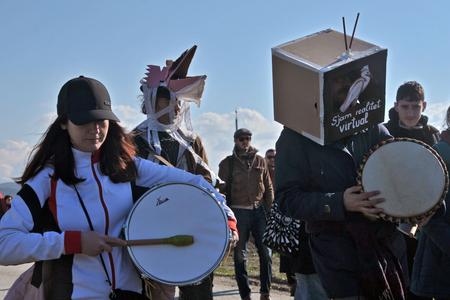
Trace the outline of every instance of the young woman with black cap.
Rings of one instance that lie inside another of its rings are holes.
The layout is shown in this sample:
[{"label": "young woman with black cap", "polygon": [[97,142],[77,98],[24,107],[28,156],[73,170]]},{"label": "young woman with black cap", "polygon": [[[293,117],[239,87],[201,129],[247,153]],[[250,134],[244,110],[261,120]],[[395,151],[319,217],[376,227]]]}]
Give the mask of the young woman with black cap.
[{"label": "young woman with black cap", "polygon": [[60,91],[57,105],[58,117],[50,126],[34,150],[23,174],[18,181],[23,187],[14,199],[12,207],[2,219],[0,225],[0,264],[10,265],[41,261],[36,267],[44,285],[45,299],[103,299],[124,293],[123,299],[144,299],[141,280],[124,248],[125,242],[118,238],[127,216],[133,204],[133,188],[137,186],[148,187],[165,182],[188,182],[215,192],[217,199],[225,211],[231,223],[235,222],[234,215],[224,203],[223,198],[202,178],[177,169],[160,166],[149,161],[135,157],[135,149],[131,139],[118,124],[119,120],[112,111],[109,95],[103,84],[93,78],[79,77],[67,82]]}]

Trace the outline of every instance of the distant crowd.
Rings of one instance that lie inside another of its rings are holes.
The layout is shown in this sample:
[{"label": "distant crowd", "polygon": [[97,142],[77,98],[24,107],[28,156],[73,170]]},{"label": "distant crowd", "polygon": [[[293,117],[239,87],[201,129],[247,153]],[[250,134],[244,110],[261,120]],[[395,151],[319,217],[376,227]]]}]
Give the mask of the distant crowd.
[{"label": "distant crowd", "polygon": [[0,219],[6,211],[10,209],[11,205],[12,196],[8,194],[7,195],[3,195],[0,191]]}]

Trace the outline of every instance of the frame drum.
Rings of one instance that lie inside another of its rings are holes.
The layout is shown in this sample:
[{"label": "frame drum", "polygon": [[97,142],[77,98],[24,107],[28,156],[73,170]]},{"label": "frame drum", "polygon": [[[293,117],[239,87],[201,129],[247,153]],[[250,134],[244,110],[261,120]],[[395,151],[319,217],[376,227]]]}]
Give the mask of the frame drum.
[{"label": "frame drum", "polygon": [[214,196],[208,191],[194,185],[183,183],[169,183],[154,187],[145,193],[134,205],[124,226],[124,235],[127,240],[157,238],[164,238],[176,235],[193,235],[194,243],[188,246],[178,247],[171,245],[127,246],[132,261],[144,279],[151,279],[168,285],[186,285],[195,283],[203,279],[216,269],[226,254],[230,234],[228,224],[227,216]]},{"label": "frame drum", "polygon": [[379,198],[384,198],[386,201],[376,206],[383,208],[385,213],[380,215],[383,219],[396,222],[416,224],[421,220],[433,214],[439,207],[443,201],[447,192],[449,182],[446,165],[436,151],[426,144],[417,140],[405,138],[398,138],[385,141],[374,148],[364,159],[360,168],[358,181],[366,192],[373,191],[380,191],[380,195],[374,197]]}]

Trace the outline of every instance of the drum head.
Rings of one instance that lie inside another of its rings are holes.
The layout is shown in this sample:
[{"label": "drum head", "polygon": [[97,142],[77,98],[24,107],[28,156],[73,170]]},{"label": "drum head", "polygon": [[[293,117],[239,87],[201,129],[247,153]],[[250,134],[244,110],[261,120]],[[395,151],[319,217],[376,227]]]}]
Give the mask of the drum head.
[{"label": "drum head", "polygon": [[440,202],[442,197],[446,190],[446,173],[441,162],[432,151],[422,144],[409,140],[400,140],[385,144],[379,148],[369,156],[364,166],[362,174],[362,185],[365,192],[374,191],[379,191],[382,193],[374,198],[384,198],[386,201],[376,206],[383,208],[386,214],[393,217],[406,218],[419,216],[431,210]]},{"label": "drum head", "polygon": [[133,246],[127,248],[131,258],[144,277],[147,277],[162,283],[174,285],[185,285],[198,282],[209,274],[219,265],[225,254],[228,245],[229,233],[227,217],[217,201],[210,193],[198,187],[189,184],[171,183],[155,187],[146,193],[137,201],[129,215],[124,230],[126,239],[138,239],[163,238],[178,235],[193,235],[195,241],[191,246],[178,247],[171,245]]}]

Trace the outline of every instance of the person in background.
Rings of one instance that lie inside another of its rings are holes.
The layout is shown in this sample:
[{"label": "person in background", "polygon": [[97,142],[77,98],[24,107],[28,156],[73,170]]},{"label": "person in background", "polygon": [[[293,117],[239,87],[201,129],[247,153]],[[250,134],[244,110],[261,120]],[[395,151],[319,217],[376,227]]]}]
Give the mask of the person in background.
[{"label": "person in background", "polygon": [[[450,195],[448,192],[444,202],[440,208],[421,229],[418,240],[418,245],[414,260],[411,283],[411,290],[415,295],[440,300],[450,299],[450,278],[448,275],[450,272]],[[437,143],[433,147],[443,159],[449,171],[450,169],[450,106],[446,114],[446,128],[441,134],[442,140]]]},{"label": "person in background", "polygon": [[10,195],[5,195],[3,198],[3,200],[6,206],[6,210],[7,210],[11,208],[12,196]]},{"label": "person in background", "polygon": [[11,207],[12,196],[10,195],[6,195],[2,197],[0,192],[0,219]]},{"label": "person in background", "polygon": [[271,148],[266,151],[265,156],[266,161],[268,170],[269,170],[269,173],[272,183],[273,188],[275,185],[275,164],[276,150]]},{"label": "person in background", "polygon": [[268,169],[264,158],[257,154],[257,149],[251,146],[251,141],[252,135],[251,131],[245,128],[241,128],[234,132],[234,145],[233,154],[222,160],[219,165],[219,177],[225,182],[225,186],[221,186],[221,192],[226,195],[228,205],[232,208],[237,219],[237,226],[240,237],[238,242],[234,250],[234,259],[235,273],[240,295],[243,300],[251,300],[251,295],[246,264],[247,258],[247,244],[251,233],[254,238],[256,248],[258,252],[260,265],[260,300],[270,300],[270,293],[272,270],[271,250],[262,243],[262,239],[266,224],[266,216],[269,212],[273,201],[273,188]]},{"label": "person in background", "polygon": [[424,90],[421,84],[415,81],[409,81],[402,84],[397,90],[395,106],[389,110],[389,121],[385,124],[385,126],[393,137],[404,137],[416,139],[432,146],[440,140],[439,135],[439,131],[433,126],[428,124],[428,117],[423,114],[427,106],[427,102],[425,100]]},{"label": "person in background", "polygon": [[[390,119],[385,125],[393,137],[398,138],[410,138],[418,140],[432,146],[440,140],[439,131],[434,127],[428,124],[428,117],[423,114],[427,105],[424,90],[421,84],[415,81],[408,81],[401,85],[397,90],[396,101],[393,108],[390,109],[389,114]],[[398,227],[406,234],[404,235],[407,247],[408,267],[410,271],[412,268],[417,247],[417,241],[414,236],[418,228],[418,225],[413,226],[406,224],[402,224]],[[428,299],[430,298],[418,297],[408,290],[408,299],[413,300]]]}]

